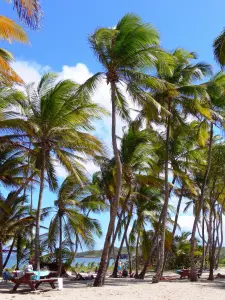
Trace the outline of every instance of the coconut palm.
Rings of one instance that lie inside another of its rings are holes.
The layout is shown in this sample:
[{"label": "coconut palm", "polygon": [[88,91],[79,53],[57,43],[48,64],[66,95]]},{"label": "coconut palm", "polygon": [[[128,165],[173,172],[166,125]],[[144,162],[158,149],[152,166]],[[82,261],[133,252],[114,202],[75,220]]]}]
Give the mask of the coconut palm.
[{"label": "coconut palm", "polygon": [[[97,73],[87,80],[81,89],[83,93],[93,92],[100,81],[105,80],[110,86],[111,92],[112,114],[112,143],[114,156],[116,163],[116,184],[115,197],[111,211],[112,211],[98,273],[94,285],[99,286],[103,285],[107,267],[108,256],[108,252],[110,245],[110,240],[115,222],[121,189],[122,177],[122,168],[116,138],[116,113],[119,113],[124,119],[129,119],[128,105],[124,94],[121,88],[125,85],[128,91],[132,96],[132,100],[138,102],[153,101],[153,99],[145,94],[144,89],[138,88],[140,83],[145,86],[147,81],[153,87],[163,88],[163,83],[153,77],[146,75],[142,72],[143,68],[151,67],[159,63],[162,69],[167,65],[162,62],[168,62],[168,56],[158,47],[159,43],[159,37],[157,31],[149,24],[143,24],[138,16],[131,14],[127,14],[120,20],[114,28],[101,28],[96,30],[89,38],[90,46],[105,70]],[[142,89],[144,96],[139,97]],[[159,61],[158,59],[163,57],[164,59]]]},{"label": "coconut palm", "polygon": [[224,67],[225,63],[225,31],[224,29],[214,41],[213,46],[214,55],[215,59],[220,65],[222,67]]},{"label": "coconut palm", "polygon": [[7,0],[8,2],[12,2],[14,7],[16,10],[22,22],[23,22],[31,28],[34,29],[38,29],[40,24],[40,19],[42,15],[40,6],[39,1],[40,0]]},{"label": "coconut palm", "polygon": [[[78,245],[82,250],[83,245],[89,248],[93,248],[95,241],[95,236],[100,237],[102,233],[99,221],[90,217],[88,213],[94,212],[98,212],[102,210],[105,202],[99,201],[99,192],[96,186],[88,184],[81,186],[75,177],[69,175],[64,181],[61,186],[58,193],[58,198],[55,202],[55,209],[53,210],[54,216],[52,219],[49,227],[48,238],[49,243],[59,241],[59,263],[58,276],[60,276],[62,267],[62,257],[63,243],[75,243],[76,247],[75,252],[77,251]],[[52,211],[50,207],[49,212]]]},{"label": "coconut palm", "polygon": [[[23,29],[12,20],[4,16],[0,16],[0,38],[6,40],[11,43],[14,41],[18,41],[20,42],[27,43],[28,39],[26,34]],[[10,65],[13,60],[13,55],[8,51],[4,49],[0,48],[0,79],[1,87],[4,85],[8,85],[13,83],[14,82],[19,83],[23,83],[22,79],[15,72]]]},{"label": "coconut palm", "polygon": [[[165,200],[162,212],[162,223],[160,255],[159,256],[160,261],[158,265],[157,273],[154,282],[158,282],[162,272],[164,259],[164,253],[167,211],[169,200],[169,191],[170,191],[168,178],[170,150],[169,148],[170,140],[175,133],[171,130],[174,124],[184,125],[186,116],[189,114],[198,115],[202,114],[209,118],[211,115],[203,96],[207,95],[205,86],[193,84],[193,81],[202,79],[205,76],[211,74],[211,68],[208,64],[200,63],[192,64],[192,60],[197,58],[194,53],[190,53],[182,49],[177,49],[173,52],[174,62],[175,60],[174,67],[172,74],[161,74],[160,70],[158,70],[158,75],[160,79],[166,81],[168,84],[167,89],[161,92],[156,92],[153,97],[168,110],[169,114],[165,114],[162,110],[161,115],[165,121],[166,126],[165,135],[165,156],[164,160],[165,168]],[[141,115],[146,117],[147,121],[155,121],[160,123],[160,118],[151,108],[150,110],[147,104],[143,108]],[[200,98],[203,101],[199,101]]]},{"label": "coconut palm", "polygon": [[[18,105],[21,111],[5,111],[5,116],[6,120],[0,121],[0,129],[8,128],[14,132],[6,137],[10,140],[15,141],[26,149],[30,153],[31,159],[36,169],[39,170],[40,184],[36,224],[36,256],[37,268],[40,269],[39,251],[40,243],[39,238],[41,209],[45,178],[53,191],[57,188],[57,180],[55,170],[56,162],[60,163],[68,172],[74,175],[82,185],[83,174],[85,170],[81,162],[85,160],[81,155],[91,156],[96,154],[102,153],[102,145],[96,138],[86,132],[93,129],[91,121],[105,111],[96,104],[93,104],[87,96],[84,99],[83,95],[77,95],[78,85],[69,80],[56,82],[57,77],[53,74],[45,74],[36,88],[33,84],[27,88],[26,99],[23,103],[19,102]],[[17,139],[18,130],[21,134]],[[24,137],[21,142],[21,135]],[[32,143],[31,147],[28,146]]]},{"label": "coconut palm", "polygon": [[[13,240],[15,244],[16,236],[20,233],[22,229],[29,226],[34,220],[33,216],[29,216],[29,207],[25,204],[25,200],[23,196],[19,197],[17,192],[12,192],[5,198],[0,194],[0,274],[2,274],[3,268],[3,245],[7,243],[8,241]],[[12,198],[15,200],[12,202]]]},{"label": "coconut palm", "polygon": [[196,232],[197,228],[197,223],[198,223],[201,211],[203,208],[204,198],[204,194],[207,187],[207,181],[210,170],[211,164],[212,151],[213,143],[213,133],[215,125],[220,127],[224,122],[224,106],[225,102],[224,91],[225,78],[224,74],[221,72],[217,74],[208,82],[204,84],[206,88],[208,97],[208,108],[210,109],[210,113],[211,117],[207,118],[207,115],[203,122],[207,122],[208,119],[210,124],[208,126],[210,127],[209,132],[208,153],[207,157],[205,161],[206,166],[204,174],[203,181],[201,187],[201,192],[199,202],[199,206],[197,210],[193,226],[191,238],[190,256],[191,268],[191,274],[190,281],[197,281],[198,279],[194,259],[195,237]]}]

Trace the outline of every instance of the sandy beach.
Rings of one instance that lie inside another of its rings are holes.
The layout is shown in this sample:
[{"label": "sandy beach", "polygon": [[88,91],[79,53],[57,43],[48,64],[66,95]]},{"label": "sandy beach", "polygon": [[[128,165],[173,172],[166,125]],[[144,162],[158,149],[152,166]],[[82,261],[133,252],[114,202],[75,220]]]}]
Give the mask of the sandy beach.
[{"label": "sandy beach", "polygon": [[192,283],[186,279],[160,282],[159,284],[151,284],[151,276],[143,281],[132,279],[107,279],[105,287],[97,288],[89,287],[86,281],[80,282],[82,281],[75,282],[68,279],[64,279],[64,286],[63,290],[53,290],[47,285],[40,286],[39,291],[32,292],[25,286],[20,287],[17,292],[11,292],[13,285],[12,283],[0,283],[0,300],[13,300],[11,299],[20,300],[24,299],[33,300],[49,299],[60,300],[84,300],[88,299],[95,300],[110,300],[114,299],[119,300],[124,299],[128,300],[147,299],[162,300],[160,299],[171,300],[175,300],[206,299],[204,300],[213,299],[225,299],[225,279],[217,279],[213,282],[207,281],[207,274],[204,274],[198,282]]}]

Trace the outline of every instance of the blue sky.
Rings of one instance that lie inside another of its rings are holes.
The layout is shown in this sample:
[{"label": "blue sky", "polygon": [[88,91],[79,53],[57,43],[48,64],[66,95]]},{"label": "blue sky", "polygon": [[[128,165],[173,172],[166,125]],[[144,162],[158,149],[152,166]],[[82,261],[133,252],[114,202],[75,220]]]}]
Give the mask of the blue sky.
[{"label": "blue sky", "polygon": [[[192,0],[188,1],[174,0],[160,0],[156,1],[142,0],[137,1],[131,0],[115,0],[112,2],[100,0],[93,1],[59,0],[55,1],[51,0],[42,0],[41,4],[44,16],[42,22],[42,28],[37,32],[26,29],[30,39],[30,45],[25,45],[17,43],[10,45],[5,42],[1,42],[1,46],[13,52],[17,61],[15,68],[18,73],[27,81],[34,81],[39,79],[40,74],[50,69],[60,73],[63,78],[81,79],[84,80],[90,76],[90,74],[100,70],[101,67],[94,57],[88,44],[88,34],[90,34],[98,27],[104,26],[109,27],[114,26],[123,15],[129,12],[136,13],[142,18],[144,22],[150,22],[157,28],[160,33],[161,39],[161,45],[168,50],[172,50],[178,47],[182,47],[188,50],[197,52],[199,55],[199,60],[207,62],[213,65],[214,70],[218,69],[213,58],[212,45],[214,39],[221,31],[225,25],[225,2],[221,0],[214,1],[210,0]],[[97,131],[98,136],[110,144],[110,127],[107,120],[96,123]],[[18,18],[15,11],[13,11],[12,6],[5,1],[0,1],[0,9],[3,14],[19,22]],[[103,104],[106,103],[106,107],[110,108],[107,88],[103,87],[99,92],[97,97],[99,102]],[[44,194],[44,206],[49,206],[56,197],[46,190]],[[101,216],[104,232],[107,227],[108,215]],[[90,162],[88,165],[90,173],[96,168]],[[100,248],[103,243],[103,239],[97,242],[96,248]],[[61,171],[59,168],[60,181],[62,181]],[[186,220],[183,227],[190,221]],[[122,127],[121,122],[118,127]]]}]

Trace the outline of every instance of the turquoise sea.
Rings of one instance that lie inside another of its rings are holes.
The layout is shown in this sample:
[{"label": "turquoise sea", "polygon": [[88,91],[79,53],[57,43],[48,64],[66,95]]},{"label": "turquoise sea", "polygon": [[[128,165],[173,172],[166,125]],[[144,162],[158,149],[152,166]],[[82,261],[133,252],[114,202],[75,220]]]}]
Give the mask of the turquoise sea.
[{"label": "turquoise sea", "polygon": [[[74,266],[77,263],[81,264],[81,262],[82,264],[83,262],[86,267],[88,264],[88,263],[93,262],[98,263],[100,262],[100,258],[98,257],[88,258],[82,257],[78,257],[77,259],[76,257],[73,263]],[[14,252],[11,256],[7,265],[8,268],[10,268],[16,264],[16,256]],[[7,254],[4,253],[3,256],[3,261],[4,261]],[[112,265],[113,261],[113,259],[110,260],[110,265]]]}]

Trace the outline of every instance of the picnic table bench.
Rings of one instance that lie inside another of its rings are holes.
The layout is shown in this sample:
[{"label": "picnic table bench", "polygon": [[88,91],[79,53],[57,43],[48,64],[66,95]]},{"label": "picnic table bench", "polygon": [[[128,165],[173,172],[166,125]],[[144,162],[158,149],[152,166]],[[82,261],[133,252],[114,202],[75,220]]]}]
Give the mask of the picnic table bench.
[{"label": "picnic table bench", "polygon": [[[190,270],[188,269],[182,269],[184,270],[179,270],[178,274],[180,275],[180,279],[187,277],[190,278]],[[197,275],[199,279],[201,275],[201,274],[198,270]]]},{"label": "picnic table bench", "polygon": [[32,272],[28,272],[19,278],[12,278],[11,281],[15,283],[14,288],[13,286],[13,291],[16,291],[21,284],[25,284],[29,285],[32,291],[34,291],[43,283],[49,283],[53,290],[54,289],[56,288],[54,283],[57,281],[57,278],[49,278],[36,280],[32,280],[31,277],[31,276],[35,274]]}]

